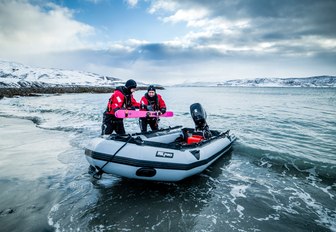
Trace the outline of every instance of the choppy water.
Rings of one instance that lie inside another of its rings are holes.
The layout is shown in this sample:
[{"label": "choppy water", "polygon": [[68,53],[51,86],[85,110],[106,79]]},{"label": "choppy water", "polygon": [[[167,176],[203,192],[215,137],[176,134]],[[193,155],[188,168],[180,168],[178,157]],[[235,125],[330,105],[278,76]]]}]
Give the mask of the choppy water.
[{"label": "choppy water", "polygon": [[[85,159],[83,149],[88,140],[99,135],[102,113],[110,94],[70,94],[7,99],[1,99],[0,115],[31,119],[40,128],[59,131],[71,142],[72,148],[59,154],[57,159],[67,167],[54,175],[39,177],[45,185],[52,186],[55,197],[47,216],[49,225],[59,231],[253,231],[322,231],[336,231],[336,89],[290,88],[170,88],[161,92],[170,110],[174,111],[175,119],[163,118],[160,123],[161,127],[179,125],[194,127],[189,112],[189,107],[192,103],[200,102],[208,113],[208,123],[211,128],[221,130],[230,129],[238,138],[231,153],[221,159],[200,175],[179,183],[158,183],[128,180],[106,175],[100,180],[94,180],[86,173],[88,165]],[[128,119],[125,124],[127,132],[138,132],[139,128],[136,119]],[[144,91],[138,91],[135,98],[140,99]]]}]

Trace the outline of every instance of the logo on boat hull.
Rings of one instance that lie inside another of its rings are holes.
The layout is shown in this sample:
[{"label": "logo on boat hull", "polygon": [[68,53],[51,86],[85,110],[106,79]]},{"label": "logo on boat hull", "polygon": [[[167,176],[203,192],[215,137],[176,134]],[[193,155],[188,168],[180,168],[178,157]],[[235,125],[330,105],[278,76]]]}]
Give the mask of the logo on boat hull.
[{"label": "logo on boat hull", "polygon": [[169,158],[173,158],[174,154],[175,153],[161,151],[157,151],[156,153],[156,157]]}]

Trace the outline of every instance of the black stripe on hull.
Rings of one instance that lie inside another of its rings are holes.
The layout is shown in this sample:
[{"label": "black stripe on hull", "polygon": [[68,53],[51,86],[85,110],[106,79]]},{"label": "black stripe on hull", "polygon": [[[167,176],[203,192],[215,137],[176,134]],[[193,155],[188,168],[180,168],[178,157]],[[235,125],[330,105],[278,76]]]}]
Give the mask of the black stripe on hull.
[{"label": "black stripe on hull", "polygon": [[111,159],[111,155],[97,152],[86,149],[85,151],[85,155],[97,160],[106,161],[113,163],[115,163],[132,166],[139,167],[145,167],[163,169],[185,170],[189,170],[207,164],[230,150],[231,146],[232,143],[231,143],[210,157],[204,160],[201,160],[188,164],[170,163],[166,162],[146,161],[135,159],[117,156],[116,156]]}]

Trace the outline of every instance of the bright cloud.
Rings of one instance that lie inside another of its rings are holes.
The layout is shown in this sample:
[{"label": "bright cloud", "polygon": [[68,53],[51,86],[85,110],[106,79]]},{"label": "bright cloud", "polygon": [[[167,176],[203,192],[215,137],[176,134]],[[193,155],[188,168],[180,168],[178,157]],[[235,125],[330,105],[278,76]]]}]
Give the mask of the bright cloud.
[{"label": "bright cloud", "polygon": [[33,54],[66,50],[72,50],[85,47],[87,43],[84,38],[94,32],[94,29],[90,26],[79,22],[73,19],[73,12],[66,8],[61,7],[51,3],[47,3],[40,6],[32,5],[26,1],[0,1],[0,48],[2,55],[7,54]]},{"label": "bright cloud", "polygon": [[207,11],[204,9],[200,9],[202,8],[198,9],[180,10],[178,10],[174,13],[176,14],[170,16],[163,19],[164,22],[170,22],[174,23],[183,22],[187,22],[187,25],[190,26],[202,26],[202,24],[200,24],[197,22],[207,16]]},{"label": "bright cloud", "polygon": [[149,13],[153,14],[156,13],[161,13],[161,11],[169,12],[177,10],[178,4],[173,1],[159,0],[156,1],[153,1],[149,9]]},{"label": "bright cloud", "polygon": [[127,4],[131,6],[131,7],[135,7],[138,3],[138,0],[126,0]]}]

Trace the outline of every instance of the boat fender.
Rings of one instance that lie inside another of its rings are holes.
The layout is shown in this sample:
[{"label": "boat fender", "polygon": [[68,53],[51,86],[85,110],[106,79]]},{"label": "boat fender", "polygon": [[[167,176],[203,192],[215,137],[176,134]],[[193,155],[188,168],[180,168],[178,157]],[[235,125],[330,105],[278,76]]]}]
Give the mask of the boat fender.
[{"label": "boat fender", "polygon": [[193,156],[194,154],[194,156],[198,161],[200,158],[200,150],[191,150],[190,152]]},{"label": "boat fender", "polygon": [[148,177],[152,177],[156,175],[156,170],[154,168],[142,167],[144,168],[140,168],[136,171],[136,175],[139,176]]}]

